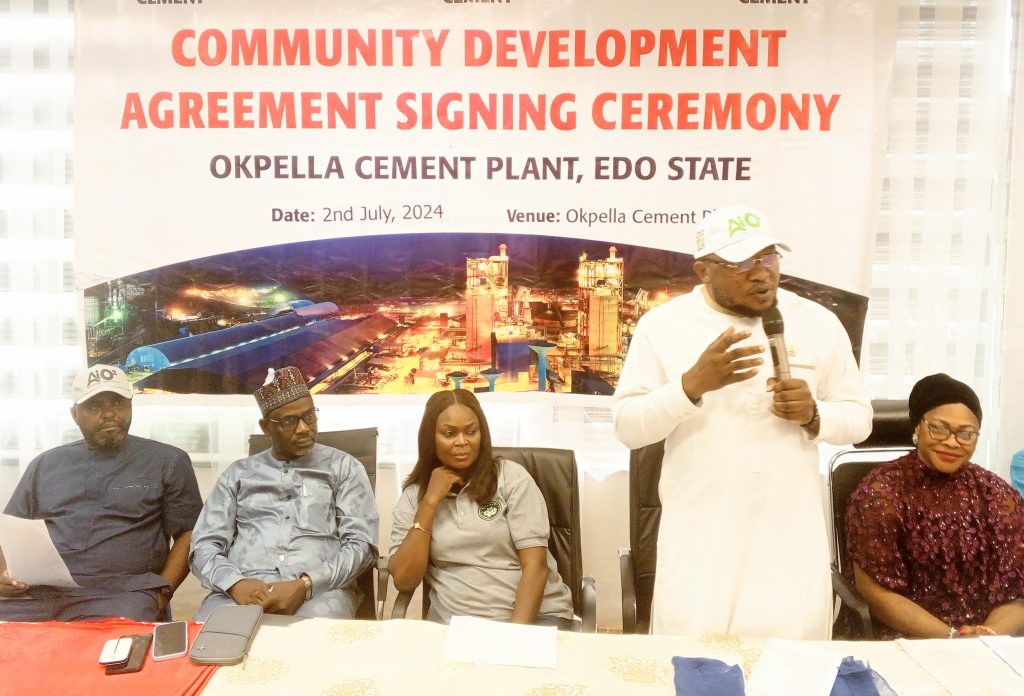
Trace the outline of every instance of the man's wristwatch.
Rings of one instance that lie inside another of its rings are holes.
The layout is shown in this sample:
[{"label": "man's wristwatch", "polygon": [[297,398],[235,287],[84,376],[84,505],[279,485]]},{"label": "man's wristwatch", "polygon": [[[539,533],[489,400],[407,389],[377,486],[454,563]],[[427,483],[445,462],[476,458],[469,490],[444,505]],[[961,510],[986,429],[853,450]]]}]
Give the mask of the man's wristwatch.
[{"label": "man's wristwatch", "polygon": [[166,601],[164,602],[170,602],[174,594],[174,590],[168,585],[165,585],[160,587],[155,588],[157,593]]},{"label": "man's wristwatch", "polygon": [[809,430],[813,429],[820,426],[820,416],[816,401],[815,401],[813,408],[813,414],[811,418],[808,422],[801,425],[802,428]]},{"label": "man's wristwatch", "polygon": [[313,594],[313,584],[311,579],[306,573],[302,573],[298,578],[302,581],[305,588],[305,596],[304,601],[308,601],[312,598]]}]

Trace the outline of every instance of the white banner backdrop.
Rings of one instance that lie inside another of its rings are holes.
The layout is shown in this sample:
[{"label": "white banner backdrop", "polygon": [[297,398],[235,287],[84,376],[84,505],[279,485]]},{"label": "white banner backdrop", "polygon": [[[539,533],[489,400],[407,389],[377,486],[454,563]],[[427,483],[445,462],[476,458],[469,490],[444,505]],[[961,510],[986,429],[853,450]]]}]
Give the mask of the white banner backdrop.
[{"label": "white banner backdrop", "polygon": [[[616,356],[628,342],[628,325],[642,312],[651,290],[628,289],[631,254],[643,249],[692,254],[695,223],[716,206],[742,201],[763,209],[792,246],[782,271],[809,284],[865,295],[895,22],[894,7],[884,0],[818,0],[789,4],[726,0],[644,4],[524,0],[506,3],[370,0],[359,4],[222,0],[175,4],[81,0],[77,5],[75,144],[76,272],[85,297],[90,360],[125,362],[131,350],[168,339],[148,321],[111,334],[123,311],[147,307],[165,323],[181,321],[180,337],[255,319],[230,311],[203,325],[176,299],[187,283],[155,272],[173,268],[209,306],[218,288],[198,287],[195,261],[214,257],[240,286],[287,285],[278,272],[259,279],[250,269],[262,256],[243,252],[306,242],[402,234],[398,247],[416,249],[408,235],[466,234],[504,267],[480,272],[512,286],[483,310],[511,332],[553,340],[570,357],[576,335],[595,328],[602,307],[579,294],[580,324],[560,325],[566,341],[537,329],[540,306],[527,313],[530,292],[519,289],[523,307],[513,308],[516,279],[494,242],[552,253],[538,238],[587,239],[586,251],[626,257],[626,290],[618,293]],[[337,319],[363,312],[346,306],[346,296],[295,290],[294,284],[277,299],[305,298]],[[494,352],[474,345],[429,367],[440,374],[495,362]],[[338,255],[360,254],[370,270],[396,246],[378,241]],[[466,250],[457,250],[446,288],[467,289]],[[449,315],[471,325],[476,304],[457,305],[444,312],[434,306],[445,328]],[[390,289],[371,298],[383,314],[390,298],[444,293]],[[301,246],[303,258],[326,259],[335,246]],[[391,303],[391,320],[408,327],[412,311]],[[373,326],[386,345],[397,329],[383,323]],[[615,366],[597,365],[596,370],[614,376]]]}]

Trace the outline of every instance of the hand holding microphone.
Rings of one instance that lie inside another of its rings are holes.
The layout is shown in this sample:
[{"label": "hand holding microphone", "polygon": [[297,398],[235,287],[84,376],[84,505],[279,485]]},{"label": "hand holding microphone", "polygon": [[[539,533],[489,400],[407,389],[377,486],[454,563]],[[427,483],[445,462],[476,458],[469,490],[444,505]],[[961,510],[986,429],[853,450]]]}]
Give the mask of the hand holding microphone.
[{"label": "hand holding microphone", "polygon": [[763,313],[762,321],[769,345],[772,358],[775,376],[768,380],[767,390],[773,392],[772,414],[810,429],[816,434],[818,416],[816,404],[809,387],[805,381],[791,377],[787,351],[784,338],[784,323],[777,303]]},{"label": "hand holding microphone", "polygon": [[763,327],[768,341],[774,368],[775,376],[779,381],[791,379],[787,353],[784,338],[784,322],[776,303],[762,314]]}]

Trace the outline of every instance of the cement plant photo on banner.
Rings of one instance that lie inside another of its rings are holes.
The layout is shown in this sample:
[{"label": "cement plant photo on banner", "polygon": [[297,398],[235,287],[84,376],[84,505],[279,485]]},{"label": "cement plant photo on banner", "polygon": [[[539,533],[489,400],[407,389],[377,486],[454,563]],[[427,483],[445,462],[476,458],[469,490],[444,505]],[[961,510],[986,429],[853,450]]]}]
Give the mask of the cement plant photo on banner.
[{"label": "cement plant photo on banner", "polygon": [[[609,246],[599,241],[531,235],[421,234],[362,236],[270,246],[179,263],[95,286],[85,291],[89,362],[124,364],[136,390],[212,394],[251,393],[264,381],[268,368],[292,363],[301,369],[314,393],[340,394],[429,392],[454,386],[482,390],[612,394],[635,323],[646,311],[698,285],[690,255],[623,244]],[[858,353],[867,303],[861,295],[785,275],[781,286],[832,308],[847,329]]]}]

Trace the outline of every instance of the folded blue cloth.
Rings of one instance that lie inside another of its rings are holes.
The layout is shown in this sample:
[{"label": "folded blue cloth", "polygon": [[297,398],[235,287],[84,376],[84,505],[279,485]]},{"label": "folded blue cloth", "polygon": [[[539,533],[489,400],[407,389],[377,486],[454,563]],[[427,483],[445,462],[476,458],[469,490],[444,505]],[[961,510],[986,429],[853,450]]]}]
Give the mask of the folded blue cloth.
[{"label": "folded blue cloth", "polygon": [[897,696],[885,680],[877,672],[851,656],[846,656],[841,663],[830,696]]},{"label": "folded blue cloth", "polygon": [[745,692],[744,682],[741,668],[737,665],[729,665],[719,660],[701,657],[689,658],[676,656],[671,659],[674,669],[674,683],[677,696],[744,696]]}]

